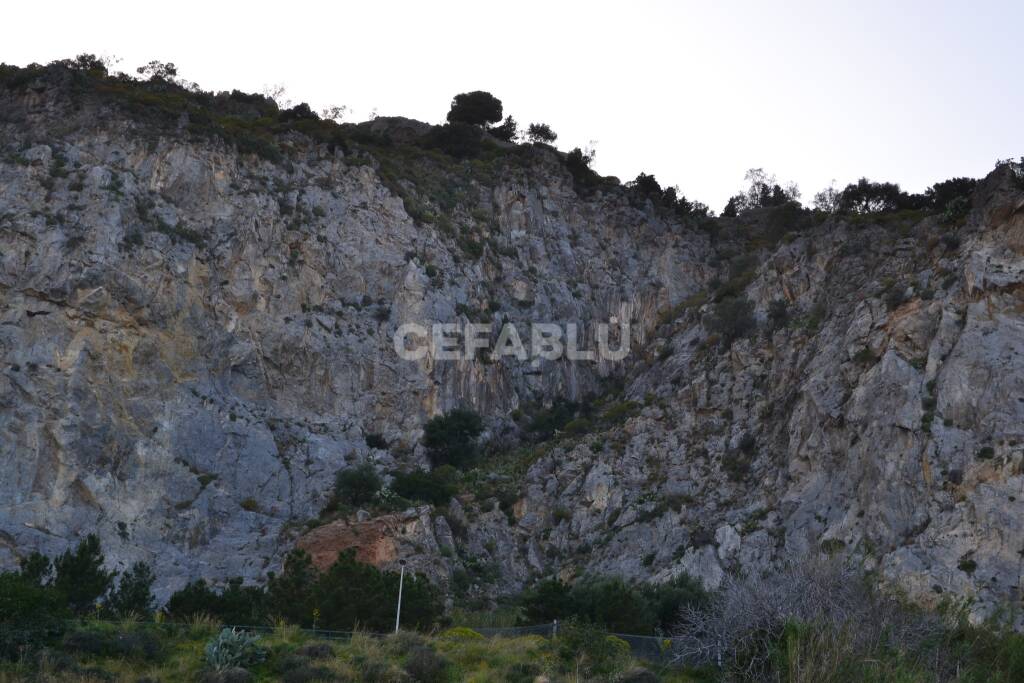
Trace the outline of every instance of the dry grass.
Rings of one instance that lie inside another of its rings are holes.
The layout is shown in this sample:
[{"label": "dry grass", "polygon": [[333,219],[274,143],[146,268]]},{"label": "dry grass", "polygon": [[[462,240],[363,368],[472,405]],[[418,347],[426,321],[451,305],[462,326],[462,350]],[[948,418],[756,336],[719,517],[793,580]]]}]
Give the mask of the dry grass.
[{"label": "dry grass", "polygon": [[[280,681],[290,674],[297,680],[315,680],[314,675],[330,680],[408,683],[416,665],[433,662],[442,669],[445,680],[473,683],[529,683],[543,675],[553,683],[574,680],[571,661],[562,661],[557,645],[539,636],[488,639],[430,636],[408,631],[385,637],[357,631],[349,641],[318,641],[294,626],[281,623],[258,641],[268,654],[266,661],[251,669],[256,681]],[[125,657],[109,657],[76,652],[48,651],[24,664],[0,663],[0,683],[110,680],[119,683],[134,683],[142,678],[164,681],[199,681],[205,672],[204,647],[220,626],[208,617],[197,617],[178,628],[136,622],[84,624],[80,630],[111,637],[146,629],[160,637],[161,652],[150,659],[136,655]],[[311,654],[324,642],[330,644],[325,653]],[[638,665],[630,658],[625,667]],[[613,680],[607,677],[590,680]],[[677,681],[690,680],[678,676]]]}]

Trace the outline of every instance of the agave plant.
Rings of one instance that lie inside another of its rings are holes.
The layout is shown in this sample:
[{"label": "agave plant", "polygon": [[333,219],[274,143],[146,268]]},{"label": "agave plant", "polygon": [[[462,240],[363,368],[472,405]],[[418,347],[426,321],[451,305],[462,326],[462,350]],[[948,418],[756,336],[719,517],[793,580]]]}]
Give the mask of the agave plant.
[{"label": "agave plant", "polygon": [[207,664],[213,669],[218,671],[235,667],[247,667],[258,663],[264,660],[266,656],[266,650],[257,644],[259,640],[259,636],[232,628],[223,628],[218,636],[208,642],[205,648],[205,656]]}]

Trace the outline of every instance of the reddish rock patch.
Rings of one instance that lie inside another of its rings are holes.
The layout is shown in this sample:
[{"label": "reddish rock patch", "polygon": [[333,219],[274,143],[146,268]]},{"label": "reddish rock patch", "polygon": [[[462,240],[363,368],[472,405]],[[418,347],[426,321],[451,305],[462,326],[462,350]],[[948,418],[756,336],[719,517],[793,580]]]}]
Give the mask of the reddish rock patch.
[{"label": "reddish rock patch", "polygon": [[410,539],[422,533],[422,526],[419,516],[413,513],[398,513],[379,516],[365,521],[339,519],[309,531],[297,540],[296,547],[309,553],[315,566],[321,570],[327,569],[337,558],[340,552],[353,548],[357,560],[380,568],[396,561],[400,557],[399,541],[405,539]]}]

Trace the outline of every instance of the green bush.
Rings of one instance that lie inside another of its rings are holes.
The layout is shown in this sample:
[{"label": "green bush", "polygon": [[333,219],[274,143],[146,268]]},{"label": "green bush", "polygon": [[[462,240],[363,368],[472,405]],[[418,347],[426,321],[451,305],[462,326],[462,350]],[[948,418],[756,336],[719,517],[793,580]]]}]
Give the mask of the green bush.
[{"label": "green bush", "polygon": [[404,668],[413,681],[420,683],[443,683],[448,680],[448,662],[429,646],[421,645],[412,648],[407,652]]},{"label": "green bush", "polygon": [[637,414],[640,408],[639,404],[633,401],[620,401],[607,407],[601,416],[601,420],[609,424],[613,424],[622,422]]},{"label": "green bush", "polygon": [[789,317],[788,302],[783,299],[776,299],[769,304],[768,311],[768,320],[772,330],[784,328],[789,322]]},{"label": "green bush", "polygon": [[550,578],[539,582],[520,596],[520,601],[523,608],[524,620],[528,623],[547,623],[559,619],[565,619],[577,612],[571,592],[571,587],[557,578]]},{"label": "green bush", "polygon": [[752,459],[750,454],[738,449],[725,453],[722,458],[722,468],[725,472],[729,480],[733,482],[739,482],[745,480],[749,473],[752,467]]},{"label": "green bush", "polygon": [[182,588],[172,594],[164,608],[172,618],[182,621],[195,615],[204,614],[215,616],[215,605],[218,595],[212,588],[208,586],[204,579],[198,579],[188,583]]},{"label": "green bush", "polygon": [[572,420],[565,425],[563,431],[567,434],[574,436],[582,435],[590,432],[593,428],[593,424],[589,419],[580,417]]},{"label": "green bush", "polygon": [[687,575],[683,574],[673,580],[662,584],[630,584],[617,577],[592,576],[583,578],[571,586],[555,578],[542,580],[522,595],[520,601],[523,611],[523,621],[529,623],[543,623],[573,619],[583,623],[591,623],[613,632],[651,635],[670,632],[683,606],[702,604],[708,597],[698,582]]},{"label": "green bush", "polygon": [[279,116],[280,121],[285,122],[307,120],[317,121],[320,117],[312,110],[308,104],[303,102],[289,109],[282,111]]},{"label": "green bush", "polygon": [[641,594],[647,602],[655,618],[655,633],[668,634],[672,632],[676,625],[681,611],[684,607],[693,607],[706,604],[709,598],[708,594],[698,580],[685,573],[682,573],[675,578],[663,583],[642,585],[640,589]]},{"label": "green bush", "polygon": [[[947,203],[943,209],[942,220],[946,223],[952,223],[966,216],[970,209],[970,200],[965,197],[956,197]],[[955,241],[954,249],[959,246],[959,242],[955,236],[947,235],[943,235],[943,244],[949,248]]]},{"label": "green bush", "polygon": [[452,640],[482,641],[486,638],[475,630],[465,627],[456,626],[448,629],[440,633],[439,637],[443,639]]},{"label": "green bush", "polygon": [[100,623],[93,626],[87,626],[68,633],[61,642],[63,651],[85,654],[94,657],[107,657],[145,662],[155,662],[163,659],[164,649],[161,640],[155,633],[141,629],[125,631],[107,624]]},{"label": "green bush", "polygon": [[222,623],[237,625],[247,625],[263,623],[267,617],[266,595],[263,588],[254,585],[246,586],[240,576],[228,580],[223,589],[217,590],[211,587],[201,578],[192,582],[170,596],[165,609],[174,620],[183,621],[196,615],[205,614],[215,618]]},{"label": "green bush", "polygon": [[479,156],[483,148],[481,128],[464,123],[450,123],[443,126],[437,126],[423,140],[423,145],[438,149],[447,154],[458,159],[467,159]]},{"label": "green bush", "polygon": [[593,154],[584,152],[578,147],[572,150],[566,155],[565,162],[566,168],[572,177],[574,189],[579,196],[588,196],[597,188],[601,181],[600,177],[590,166],[593,160]]},{"label": "green bush", "polygon": [[952,219],[964,215],[970,207],[971,196],[977,184],[977,179],[962,177],[956,177],[933,185],[926,190],[925,194],[934,210],[941,211],[950,211],[950,204],[954,205]]},{"label": "green bush", "polygon": [[527,431],[541,442],[552,438],[556,432],[562,430],[580,414],[582,408],[580,403],[562,398],[555,398],[549,407],[537,411],[531,418]]},{"label": "green bush", "polygon": [[421,501],[436,505],[442,505],[448,502],[458,491],[457,483],[458,473],[449,465],[443,465],[429,472],[414,470],[407,473],[399,472],[394,474],[394,478],[390,487],[395,494],[410,501]]},{"label": "green bush", "polygon": [[280,679],[281,683],[318,683],[324,681],[330,681],[337,680],[335,672],[325,666],[315,666],[306,661],[296,661],[288,671],[284,672]]},{"label": "green bush", "polygon": [[15,660],[32,653],[50,643],[63,632],[66,619],[70,616],[64,596],[51,587],[42,585],[38,582],[17,572],[1,572],[0,577],[0,659]]},{"label": "green bush", "polygon": [[371,463],[364,463],[353,467],[349,467],[342,470],[337,474],[335,491],[337,499],[343,503],[354,506],[364,506],[373,501],[374,497],[384,484]]},{"label": "green bush", "polygon": [[753,306],[745,297],[733,297],[724,299],[715,305],[714,309],[708,317],[706,323],[708,330],[714,334],[718,335],[726,346],[730,346],[733,342],[750,334],[756,327],[756,322],[753,316]]},{"label": "green bush", "polygon": [[562,670],[567,673],[582,674],[584,680],[617,680],[630,664],[630,649],[629,644],[619,638],[609,635],[601,628],[595,625],[571,620],[561,627],[555,643]]},{"label": "green bush", "polygon": [[627,583],[618,577],[584,577],[573,586],[571,596],[576,617],[602,626],[610,631],[622,633],[648,634],[654,632],[656,624],[656,617],[651,606],[645,598],[639,587]]},{"label": "green bush", "polygon": [[435,417],[428,421],[424,428],[423,444],[427,450],[427,454],[434,466],[449,465],[458,468],[464,468],[472,464],[476,457],[477,451],[476,439],[483,430],[482,418],[471,410],[457,409],[443,415]]}]

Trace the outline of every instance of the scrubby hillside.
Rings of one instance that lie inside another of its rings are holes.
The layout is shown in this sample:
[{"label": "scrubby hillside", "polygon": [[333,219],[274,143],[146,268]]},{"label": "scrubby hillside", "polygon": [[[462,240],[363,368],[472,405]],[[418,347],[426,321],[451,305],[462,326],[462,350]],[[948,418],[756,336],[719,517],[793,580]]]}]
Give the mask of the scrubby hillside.
[{"label": "scrubby hillside", "polygon": [[[165,597],[192,578],[262,577],[296,544],[326,566],[342,548],[387,568],[403,557],[459,599],[487,602],[545,577],[606,573],[660,581],[687,572],[714,588],[728,570],[758,570],[809,554],[846,555],[928,603],[949,595],[971,598],[976,617],[1018,601],[1024,543],[1021,414],[1024,409],[1021,300],[1024,200],[1020,164],[1008,163],[952,198],[907,201],[883,188],[855,188],[825,211],[804,209],[782,190],[738,197],[725,217],[710,218],[645,175],[624,186],[591,173],[581,155],[398,119],[342,126],[241,93],[209,95],[157,78],[141,83],[106,75],[93,64],[2,70],[0,189],[0,416],[3,510],[0,516],[0,562],[9,567],[34,548],[53,554],[94,529],[117,564],[146,560],[158,568],[158,596]],[[615,316],[629,319],[632,351],[622,362],[400,359],[392,335],[402,323],[531,321],[591,324]],[[426,420],[460,407],[484,417],[475,463],[409,479],[433,460],[420,438]],[[335,494],[335,475],[366,462],[382,477],[361,500]]]}]

